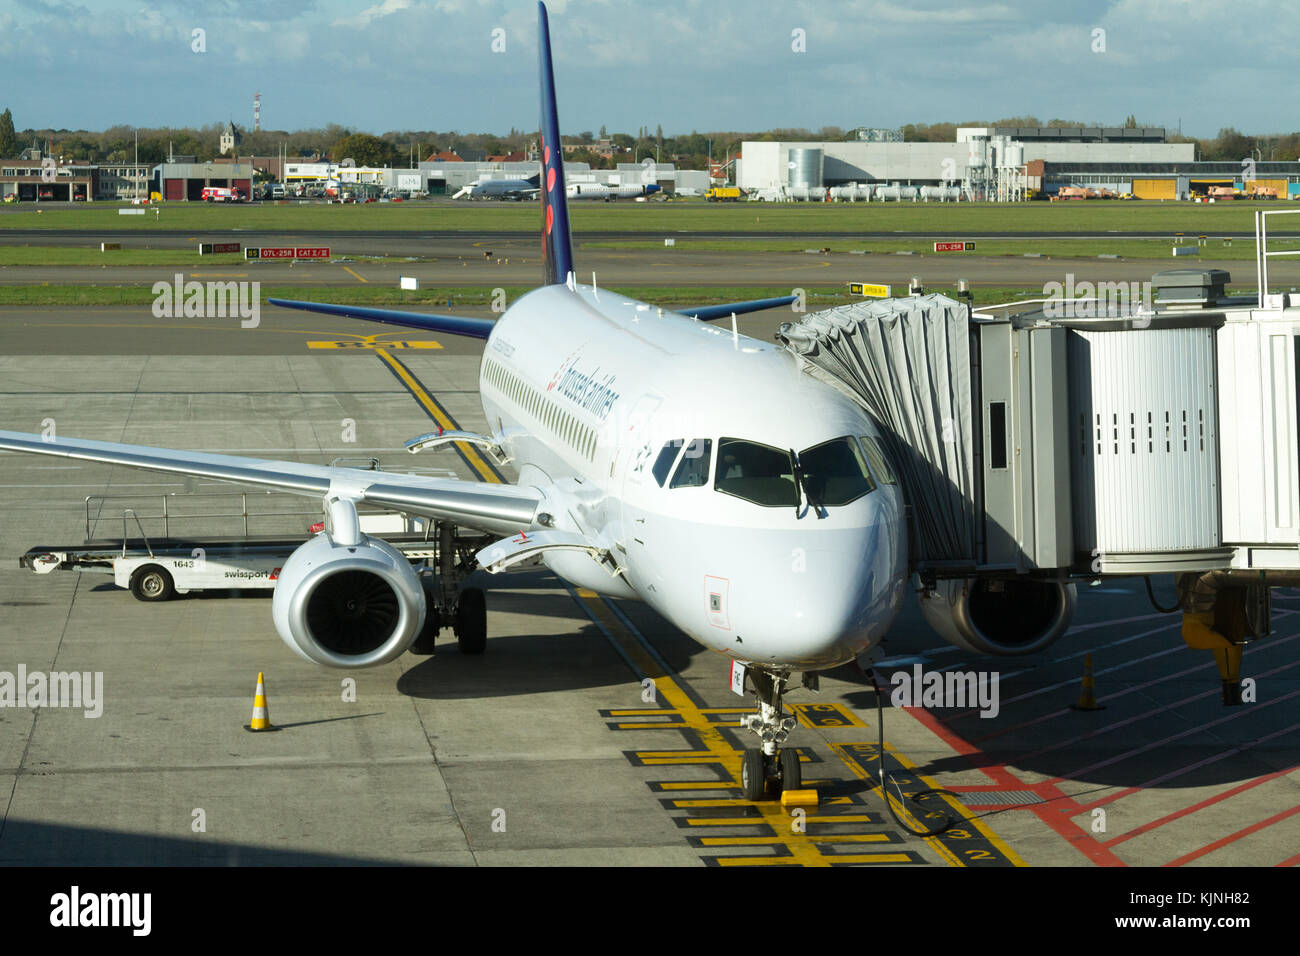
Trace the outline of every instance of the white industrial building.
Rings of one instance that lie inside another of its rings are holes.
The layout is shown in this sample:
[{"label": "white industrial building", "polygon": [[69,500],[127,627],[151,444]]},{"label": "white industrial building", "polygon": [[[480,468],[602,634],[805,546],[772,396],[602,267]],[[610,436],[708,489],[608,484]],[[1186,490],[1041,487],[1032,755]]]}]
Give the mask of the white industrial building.
[{"label": "white industrial building", "polygon": [[[1039,160],[1054,163],[1122,163],[1129,167],[1194,161],[1194,144],[1167,144],[1164,129],[960,127],[955,143],[879,141],[788,142],[746,141],[737,164],[736,182],[742,189],[765,198],[808,199],[834,198],[857,199],[881,198],[1022,199],[1028,184],[1026,164]],[[943,188],[939,193],[920,192],[922,187]]]}]

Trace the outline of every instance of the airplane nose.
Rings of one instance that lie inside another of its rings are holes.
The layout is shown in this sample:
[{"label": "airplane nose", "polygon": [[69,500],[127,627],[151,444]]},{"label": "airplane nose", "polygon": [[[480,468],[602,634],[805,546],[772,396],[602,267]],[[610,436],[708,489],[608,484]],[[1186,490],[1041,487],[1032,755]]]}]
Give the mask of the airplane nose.
[{"label": "airplane nose", "polygon": [[830,667],[850,661],[882,636],[892,622],[900,603],[902,578],[897,524],[889,524],[878,511],[864,526],[830,529],[822,528],[784,534],[781,545],[770,545],[759,555],[736,556],[737,565],[751,570],[734,581],[732,596],[733,654],[746,660],[788,663],[797,669]]}]

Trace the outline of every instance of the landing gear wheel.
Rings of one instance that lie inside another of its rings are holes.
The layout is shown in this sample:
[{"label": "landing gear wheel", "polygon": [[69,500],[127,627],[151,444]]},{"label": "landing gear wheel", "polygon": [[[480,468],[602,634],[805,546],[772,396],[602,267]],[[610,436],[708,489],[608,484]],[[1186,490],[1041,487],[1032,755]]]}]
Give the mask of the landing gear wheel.
[{"label": "landing gear wheel", "polygon": [[486,647],[486,604],[483,589],[467,588],[460,593],[454,628],[461,652],[465,654],[482,654]]},{"label": "landing gear wheel", "polygon": [[787,748],[780,751],[781,784],[783,791],[791,791],[800,789],[802,785],[800,758],[797,749]]},{"label": "landing gear wheel", "polygon": [[130,580],[130,591],[139,601],[150,602],[167,601],[175,595],[173,578],[167,570],[157,565],[145,565],[135,570]]},{"label": "landing gear wheel", "polygon": [[741,780],[743,796],[746,800],[757,801],[763,798],[766,788],[766,781],[765,762],[763,753],[758,749],[751,748],[744,751],[741,769]]},{"label": "landing gear wheel", "polygon": [[439,610],[435,607],[429,607],[426,612],[426,618],[423,626],[410,648],[411,652],[418,655],[430,655],[435,653],[435,644],[440,631],[438,622],[439,616]]}]

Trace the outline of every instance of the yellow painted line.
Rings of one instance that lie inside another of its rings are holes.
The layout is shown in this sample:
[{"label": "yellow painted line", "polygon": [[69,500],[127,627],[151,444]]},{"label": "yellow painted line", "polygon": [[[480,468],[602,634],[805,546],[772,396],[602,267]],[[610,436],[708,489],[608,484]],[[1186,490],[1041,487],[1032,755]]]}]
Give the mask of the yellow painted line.
[{"label": "yellow painted line", "polygon": [[190,278],[246,278],[249,273],[190,273]]},{"label": "yellow painted line", "polygon": [[[382,349],[376,351],[379,356],[398,376],[416,398],[419,403],[442,428],[449,430],[456,430],[456,423],[443,412],[420,383],[403,364],[387,351]],[[476,446],[462,442],[455,443],[465,456],[482,481],[500,484],[500,480],[494,473]]]},{"label": "yellow painted line", "polygon": [[344,270],[363,283],[368,283],[368,280],[361,276],[348,266],[341,266]]},{"label": "yellow painted line", "polygon": [[[848,854],[821,858],[826,861],[824,865],[829,866],[833,863],[911,863],[916,862],[905,854],[895,853],[877,853],[875,854]],[[759,866],[782,865],[805,865],[798,859],[786,857],[775,858],[760,855],[749,857],[722,857],[715,859],[718,866]]]},{"label": "yellow painted line", "polygon": [[434,340],[389,340],[385,341],[307,341],[307,347],[314,349],[369,349],[382,350],[386,349],[405,350],[426,350],[443,349],[441,343]]},{"label": "yellow painted line", "polygon": [[[1011,848],[979,819],[967,815],[967,809],[956,798],[946,794],[938,794],[962,822],[963,827],[969,827],[976,830],[990,842],[1013,866],[1022,867],[1028,866]],[[886,751],[906,769],[913,772],[917,778],[931,788],[940,788],[938,782],[918,772],[918,767],[885,741]],[[830,748],[859,778],[878,784],[878,780],[848,756],[836,744],[829,744]],[[954,866],[965,866],[965,862],[950,851],[938,837],[930,837],[925,840],[938,854]],[[902,807],[900,815],[908,817],[913,815]],[[923,829],[926,825],[913,819],[913,824]],[[895,804],[896,811],[901,809]]]},{"label": "yellow painted line", "polygon": [[[696,839],[703,846],[769,845],[781,842],[778,837],[701,837]],[[891,843],[891,835],[884,833],[871,833],[813,837],[817,843]]]}]

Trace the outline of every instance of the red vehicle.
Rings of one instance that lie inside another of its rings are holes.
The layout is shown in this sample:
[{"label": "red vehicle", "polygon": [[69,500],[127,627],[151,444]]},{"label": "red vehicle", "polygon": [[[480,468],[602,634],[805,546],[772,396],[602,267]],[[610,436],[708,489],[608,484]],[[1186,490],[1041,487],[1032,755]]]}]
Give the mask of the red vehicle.
[{"label": "red vehicle", "polygon": [[209,202],[240,202],[245,198],[240,190],[236,187],[204,187],[201,194],[203,200]]}]

